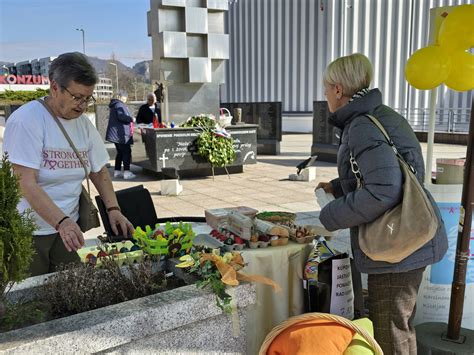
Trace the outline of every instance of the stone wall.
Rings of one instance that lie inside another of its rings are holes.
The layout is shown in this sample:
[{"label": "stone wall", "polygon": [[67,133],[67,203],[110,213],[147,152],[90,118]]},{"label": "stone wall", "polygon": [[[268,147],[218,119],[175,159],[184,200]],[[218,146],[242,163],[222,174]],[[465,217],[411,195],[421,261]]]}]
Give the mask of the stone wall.
[{"label": "stone wall", "polygon": [[80,314],[39,324],[5,333],[0,334],[0,353],[42,353],[71,352],[88,353],[106,351],[114,351],[118,353],[134,351],[165,352],[218,352],[245,353],[246,339],[246,308],[256,302],[255,286],[246,283],[235,288],[235,299],[238,310],[238,317],[225,314],[216,306],[215,294],[198,289],[192,285]]}]

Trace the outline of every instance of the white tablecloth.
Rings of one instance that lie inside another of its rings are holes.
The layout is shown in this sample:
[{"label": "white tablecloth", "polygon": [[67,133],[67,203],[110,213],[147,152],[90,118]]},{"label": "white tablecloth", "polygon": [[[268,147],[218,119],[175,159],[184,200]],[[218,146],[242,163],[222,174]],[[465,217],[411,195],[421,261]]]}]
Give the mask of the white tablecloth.
[{"label": "white tablecloth", "polygon": [[273,327],[292,316],[303,313],[304,307],[304,299],[302,279],[304,265],[311,249],[310,245],[290,242],[287,246],[269,247],[261,249],[244,249],[242,253],[244,260],[248,265],[241,271],[250,274],[256,274],[271,278],[282,288],[282,292],[276,294],[271,286],[256,283],[257,300],[256,304],[250,307],[247,313],[247,355],[257,354],[262,342]]}]

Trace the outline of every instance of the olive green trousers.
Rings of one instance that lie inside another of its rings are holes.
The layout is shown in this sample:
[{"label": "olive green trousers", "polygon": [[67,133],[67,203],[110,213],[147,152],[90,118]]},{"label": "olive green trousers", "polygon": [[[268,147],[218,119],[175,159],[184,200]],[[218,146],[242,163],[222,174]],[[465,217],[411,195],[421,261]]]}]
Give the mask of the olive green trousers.
[{"label": "olive green trousers", "polygon": [[69,252],[67,251],[61,238],[58,233],[53,233],[55,234],[33,236],[35,255],[33,256],[33,260],[30,266],[30,275],[35,276],[55,272],[60,265],[72,263],[79,263],[80,259],[77,252]]}]

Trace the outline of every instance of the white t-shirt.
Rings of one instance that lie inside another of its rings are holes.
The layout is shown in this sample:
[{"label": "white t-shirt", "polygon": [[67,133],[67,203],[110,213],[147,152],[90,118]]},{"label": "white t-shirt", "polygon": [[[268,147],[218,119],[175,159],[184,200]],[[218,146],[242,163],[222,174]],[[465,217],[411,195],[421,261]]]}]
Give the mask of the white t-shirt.
[{"label": "white t-shirt", "polygon": [[[41,103],[33,101],[20,107],[8,118],[4,134],[3,150],[8,153],[8,159],[15,164],[38,170],[37,182],[61,210],[73,220],[79,219],[79,199],[85,174],[81,163],[53,118]],[[98,172],[108,163],[109,157],[104,144],[97,130],[86,116],[82,115],[78,118],[70,120],[59,118],[65,129],[85,163],[88,172]],[[33,215],[38,227],[34,235],[44,235],[56,233],[55,229],[33,211]],[[22,198],[17,208],[21,212],[31,207],[26,199]]]}]

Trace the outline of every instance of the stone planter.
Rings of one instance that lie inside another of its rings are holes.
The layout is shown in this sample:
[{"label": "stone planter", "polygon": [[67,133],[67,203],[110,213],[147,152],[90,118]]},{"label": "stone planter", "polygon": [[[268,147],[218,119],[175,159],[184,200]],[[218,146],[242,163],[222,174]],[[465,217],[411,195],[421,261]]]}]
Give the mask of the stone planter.
[{"label": "stone planter", "polygon": [[[236,303],[238,316],[225,314],[216,306],[215,295],[210,292],[201,290],[191,285],[114,305],[0,334],[0,353],[70,353],[74,352],[89,353],[105,351],[124,352],[146,352],[161,353],[194,352],[245,353],[246,341],[246,308],[256,302],[255,285],[243,284],[233,289],[233,298]],[[24,293],[25,287],[19,292]]]}]

